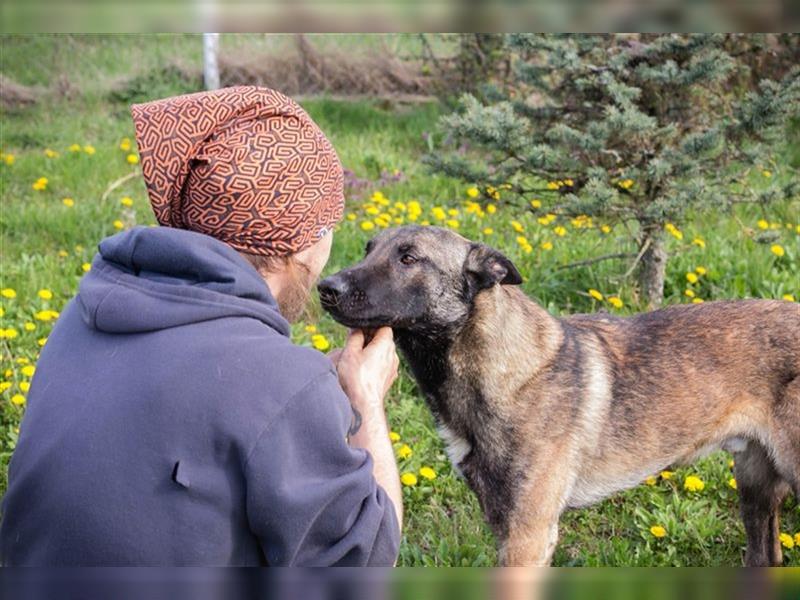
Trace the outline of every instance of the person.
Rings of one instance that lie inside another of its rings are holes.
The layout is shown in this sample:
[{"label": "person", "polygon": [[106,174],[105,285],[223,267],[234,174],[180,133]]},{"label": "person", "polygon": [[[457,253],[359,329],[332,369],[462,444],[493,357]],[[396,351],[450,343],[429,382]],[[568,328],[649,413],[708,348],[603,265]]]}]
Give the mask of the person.
[{"label": "person", "polygon": [[364,332],[351,332],[343,350],[333,358],[290,342],[290,322],[298,318],[330,253],[334,226],[344,215],[343,170],[332,145],[299,105],[274,90],[247,86],[180,96],[131,107],[146,188],[160,227],[136,227],[103,240],[90,270],[56,324],[38,361],[16,450],[11,460],[0,535],[0,557],[5,565],[394,565],[398,557],[403,500],[382,403],[397,374],[398,362],[390,329],[380,329],[367,341]]}]

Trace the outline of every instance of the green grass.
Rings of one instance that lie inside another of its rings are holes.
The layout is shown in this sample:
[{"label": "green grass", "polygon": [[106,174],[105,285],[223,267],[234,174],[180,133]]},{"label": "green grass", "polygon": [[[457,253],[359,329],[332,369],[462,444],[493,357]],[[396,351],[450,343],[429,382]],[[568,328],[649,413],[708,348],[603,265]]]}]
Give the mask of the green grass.
[{"label": "green grass", "polygon": [[[41,309],[59,310],[72,297],[100,239],[116,232],[113,222],[120,219],[125,227],[154,223],[141,177],[135,176],[100,200],[111,183],[134,171],[117,145],[123,137],[133,138],[126,104],[110,100],[106,90],[119,76],[156,67],[167,56],[196,54],[197,38],[183,36],[142,39],[131,37],[58,38],[46,37],[2,38],[2,73],[28,85],[46,85],[65,72],[77,89],[72,96],[49,96],[39,106],[2,113],[1,152],[14,155],[13,165],[0,162],[2,201],[0,208],[0,287],[15,289],[17,298],[0,297],[2,330],[14,329],[18,336],[0,340],[0,380],[12,384],[0,394],[0,491],[6,490],[5,475],[24,408],[10,402],[27,380],[20,359],[34,365],[40,346],[53,324],[33,317]],[[465,211],[466,185],[427,173],[418,160],[426,150],[423,133],[433,131],[441,109],[434,104],[388,111],[369,103],[345,103],[315,98],[304,105],[332,139],[345,165],[361,177],[374,179],[383,171],[400,170],[404,179],[388,187],[371,186],[362,197],[349,199],[348,218],[339,227],[327,273],[358,260],[371,233],[361,229],[370,206],[407,223],[409,214],[394,203],[418,200],[424,211],[417,221],[438,222],[431,211],[434,206],[457,210],[459,232],[504,250],[527,278],[523,289],[555,314],[604,310],[623,315],[639,311],[634,284],[623,261],[607,261],[583,268],[558,270],[558,266],[600,254],[634,250],[623,225],[602,234],[597,221],[592,228],[577,228],[568,222],[540,225],[534,212],[499,202],[497,212],[480,217]],[[595,506],[564,515],[555,565],[740,565],[744,541],[727,455],[719,452],[691,466],[678,468],[673,476],[620,493]],[[749,205],[730,213],[716,212],[694,215],[682,226],[683,241],[670,237],[666,303],[688,302],[687,287],[704,300],[751,297],[779,298],[788,293],[800,300],[800,236],[795,229],[800,220],[800,206],[795,202],[772,206],[765,212]],[[423,465],[434,468],[437,478],[405,488],[406,522],[400,565],[493,565],[496,561],[495,543],[483,520],[476,498],[450,468],[429,414],[408,374],[403,372],[387,402],[391,426],[414,453],[399,462],[401,472],[418,472]],[[345,331],[313,305],[294,331],[296,342],[311,345],[311,335],[304,327],[314,324],[334,345],[342,343]],[[793,499],[785,505],[782,532],[800,534],[800,509]],[[586,294],[590,287],[622,299],[624,306],[619,310]],[[682,488],[688,474],[697,474],[706,482],[704,491],[692,494]],[[525,253],[510,222],[519,221],[534,251]],[[160,81],[159,94],[182,93],[183,82]],[[785,564],[800,565],[800,548],[785,549]],[[702,265],[708,272],[688,287],[685,274]],[[67,150],[72,143],[95,146],[95,155]],[[655,523],[666,527],[667,536],[658,540],[648,531]],[[41,176],[48,179],[47,189],[35,192],[30,185]],[[388,206],[369,200],[375,190],[389,198]],[[36,294],[41,289],[53,290],[53,298],[45,301]],[[769,248],[777,243],[785,249],[779,258]],[[61,153],[56,158],[44,157],[45,147]],[[755,240],[766,233],[775,238],[763,244]],[[764,185],[764,177],[756,174],[751,185]],[[134,199],[132,208],[119,203],[126,196]],[[75,200],[72,208],[61,203],[66,196]],[[554,232],[557,225],[566,228],[563,238]],[[768,221],[765,233],[757,226],[760,219]],[[773,177],[787,176],[778,164]],[[553,250],[541,250],[542,242],[552,242]],[[706,247],[691,243],[699,236]]]}]

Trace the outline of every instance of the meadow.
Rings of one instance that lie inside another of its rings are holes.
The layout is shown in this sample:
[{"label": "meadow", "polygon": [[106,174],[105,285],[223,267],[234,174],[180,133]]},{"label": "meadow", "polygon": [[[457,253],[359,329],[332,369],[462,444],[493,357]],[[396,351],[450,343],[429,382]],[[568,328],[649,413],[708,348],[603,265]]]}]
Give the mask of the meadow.
[{"label": "meadow", "polygon": [[[69,94],[48,94],[32,106],[2,110],[0,178],[0,493],[5,492],[7,466],[16,442],[37,357],[64,305],[73,297],[101,239],[134,226],[155,224],[141,177],[127,102],[107,92],[122,74],[147,73],[168,55],[197,53],[197,38],[159,38],[149,45],[136,38],[3,38],[2,73],[25,85],[49,86],[62,74],[70,79]],[[366,241],[382,228],[411,223],[444,226],[503,250],[524,275],[524,291],[554,314],[606,311],[624,316],[641,310],[629,261],[610,260],[579,266],[569,266],[599,255],[636,252],[627,225],[588,218],[559,218],[549,213],[545,197],[511,203],[502,189],[487,191],[428,172],[420,160],[445,108],[435,102],[407,105],[311,98],[302,103],[331,139],[349,173],[347,214],[335,233],[333,254],[325,272],[334,272],[361,258]],[[639,486],[591,508],[570,512],[562,520],[554,564],[582,566],[740,565],[745,542],[729,454],[718,452],[697,463],[654,474]],[[687,222],[667,228],[670,258],[665,291],[665,304],[755,297],[800,301],[800,199],[768,206],[741,205],[732,210],[692,214]],[[408,373],[404,371],[390,393],[387,408],[403,482],[406,522],[399,565],[486,566],[496,564],[495,544],[472,493],[451,469],[429,413]],[[322,312],[315,300],[293,330],[294,341],[325,351],[342,344],[346,332]],[[790,498],[785,504],[782,525],[785,564],[800,566],[800,503]],[[752,174],[750,186],[789,176],[788,163],[797,159],[787,151],[781,160]],[[154,98],[187,91],[180,82],[162,78],[141,94]]]}]

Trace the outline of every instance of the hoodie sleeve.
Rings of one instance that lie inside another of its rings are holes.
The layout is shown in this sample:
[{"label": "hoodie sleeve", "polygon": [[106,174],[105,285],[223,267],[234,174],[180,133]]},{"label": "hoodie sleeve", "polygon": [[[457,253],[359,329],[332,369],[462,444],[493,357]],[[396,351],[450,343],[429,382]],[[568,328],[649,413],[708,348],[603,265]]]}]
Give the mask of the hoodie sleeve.
[{"label": "hoodie sleeve", "polygon": [[247,480],[247,510],[250,527],[258,537],[267,562],[275,566],[332,566],[393,565],[398,555],[400,533],[393,504],[373,476],[372,458],[365,450],[350,447],[345,438],[353,416],[350,404],[332,371],[314,380],[287,402],[282,412],[261,434],[248,459],[245,471]]}]

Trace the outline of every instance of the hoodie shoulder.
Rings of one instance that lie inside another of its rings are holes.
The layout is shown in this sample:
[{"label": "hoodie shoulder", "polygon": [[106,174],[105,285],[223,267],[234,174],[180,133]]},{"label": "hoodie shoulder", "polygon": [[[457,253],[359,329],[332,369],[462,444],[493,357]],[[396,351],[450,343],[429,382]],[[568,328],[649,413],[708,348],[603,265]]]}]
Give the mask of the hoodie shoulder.
[{"label": "hoodie shoulder", "polygon": [[235,370],[243,376],[260,381],[265,388],[278,392],[281,396],[288,397],[295,394],[312,381],[326,374],[332,374],[338,378],[333,362],[324,354],[312,348],[296,345],[288,338],[255,319],[227,318],[216,322],[214,327],[220,330],[218,340],[224,338],[224,342],[216,344],[219,362],[235,366]]}]

